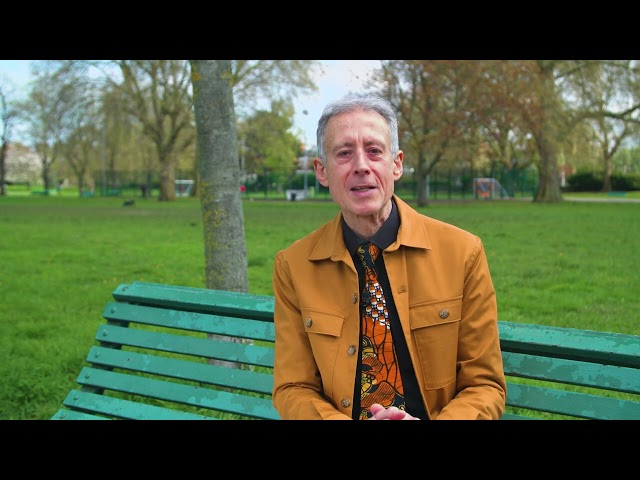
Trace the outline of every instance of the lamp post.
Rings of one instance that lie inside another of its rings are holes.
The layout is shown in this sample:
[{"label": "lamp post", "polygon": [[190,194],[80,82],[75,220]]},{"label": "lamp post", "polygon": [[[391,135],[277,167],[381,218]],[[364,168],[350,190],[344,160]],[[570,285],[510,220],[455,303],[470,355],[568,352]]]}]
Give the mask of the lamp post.
[{"label": "lamp post", "polygon": [[[304,155],[304,199],[308,199],[308,169],[309,151],[306,136],[306,130],[304,136],[304,142],[305,146]],[[304,108],[303,113],[305,116],[308,115],[308,111]]]},{"label": "lamp post", "polygon": [[304,198],[307,199],[308,197],[308,160],[309,158],[308,153],[308,149],[305,150],[304,165]]}]

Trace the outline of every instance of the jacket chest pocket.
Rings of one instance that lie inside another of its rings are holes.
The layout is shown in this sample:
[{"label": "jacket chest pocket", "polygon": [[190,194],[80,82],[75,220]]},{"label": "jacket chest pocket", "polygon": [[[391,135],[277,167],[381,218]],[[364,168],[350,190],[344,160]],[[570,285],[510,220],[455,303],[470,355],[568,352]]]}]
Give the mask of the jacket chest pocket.
[{"label": "jacket chest pocket", "polygon": [[337,369],[345,366],[339,364],[339,352],[343,351],[340,346],[344,343],[343,330],[345,319],[343,316],[302,308],[302,321],[311,346],[326,394],[330,396],[334,389],[335,374]]},{"label": "jacket chest pocket", "polygon": [[423,368],[422,372],[423,380],[427,388],[440,388],[455,381],[456,376],[458,335],[462,309],[462,297],[455,298],[414,305],[410,307],[410,322],[413,342],[415,346],[415,351]]}]

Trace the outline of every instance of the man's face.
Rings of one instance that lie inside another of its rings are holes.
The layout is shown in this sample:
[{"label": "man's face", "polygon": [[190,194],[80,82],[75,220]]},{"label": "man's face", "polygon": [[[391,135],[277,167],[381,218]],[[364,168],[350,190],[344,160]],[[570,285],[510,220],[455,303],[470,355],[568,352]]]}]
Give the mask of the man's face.
[{"label": "man's face", "polygon": [[352,217],[379,216],[384,210],[388,216],[387,205],[394,192],[394,182],[402,176],[403,151],[399,151],[395,158],[391,158],[389,130],[387,123],[381,115],[372,111],[357,111],[337,115],[329,120],[325,134],[325,144],[326,158],[324,166],[319,158],[314,159],[314,167],[319,183],[329,188],[333,199],[340,207],[347,221]]}]

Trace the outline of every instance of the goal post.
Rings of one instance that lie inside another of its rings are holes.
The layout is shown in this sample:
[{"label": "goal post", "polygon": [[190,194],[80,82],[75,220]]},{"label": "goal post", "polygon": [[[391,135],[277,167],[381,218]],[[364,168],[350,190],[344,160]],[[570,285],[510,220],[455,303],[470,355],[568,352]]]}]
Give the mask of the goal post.
[{"label": "goal post", "polygon": [[481,178],[474,178],[473,183],[474,198],[479,199],[496,199],[509,198],[509,194],[496,178],[483,177]]},{"label": "goal post", "polygon": [[175,192],[177,197],[186,197],[190,196],[193,190],[194,186],[194,180],[186,179],[175,179]]}]

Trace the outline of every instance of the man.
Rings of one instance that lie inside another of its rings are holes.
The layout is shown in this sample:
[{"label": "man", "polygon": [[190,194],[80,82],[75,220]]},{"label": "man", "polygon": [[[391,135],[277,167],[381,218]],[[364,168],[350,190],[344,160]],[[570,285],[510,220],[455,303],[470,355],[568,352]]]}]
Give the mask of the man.
[{"label": "man", "polygon": [[318,122],[317,135],[318,156],[313,161],[318,182],[329,189],[341,212],[335,218],[276,255],[273,278],[275,301],[275,352],[273,404],[283,419],[499,419],[505,408],[506,389],[497,325],[497,302],[482,242],[473,234],[420,214],[394,194],[394,184],[402,176],[403,152],[399,149],[397,118],[388,101],[372,95],[350,95],[327,106]]}]

